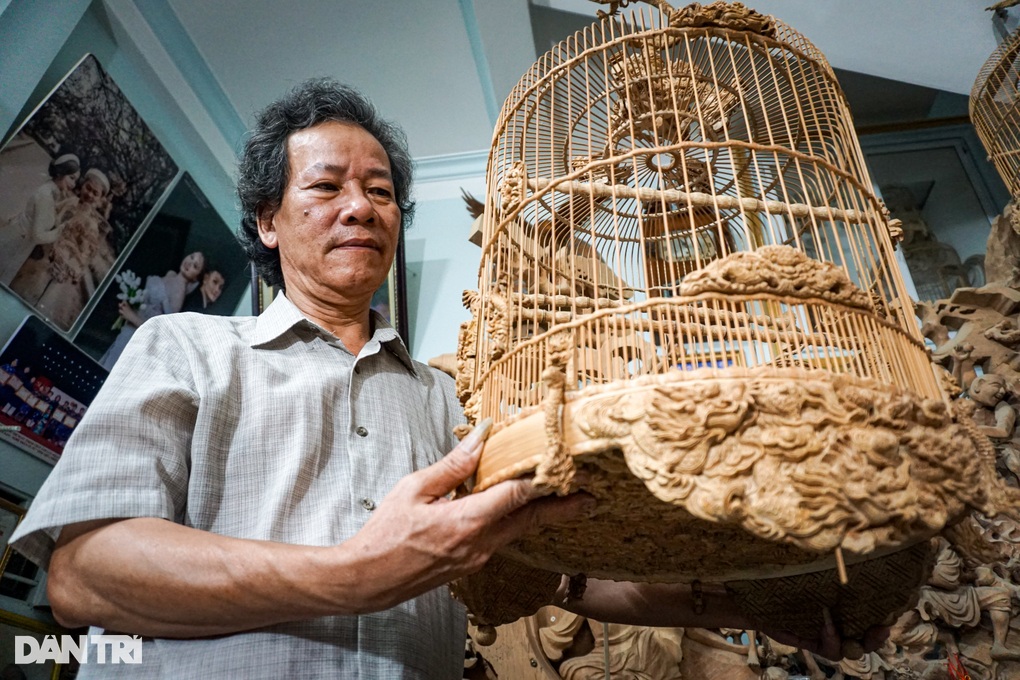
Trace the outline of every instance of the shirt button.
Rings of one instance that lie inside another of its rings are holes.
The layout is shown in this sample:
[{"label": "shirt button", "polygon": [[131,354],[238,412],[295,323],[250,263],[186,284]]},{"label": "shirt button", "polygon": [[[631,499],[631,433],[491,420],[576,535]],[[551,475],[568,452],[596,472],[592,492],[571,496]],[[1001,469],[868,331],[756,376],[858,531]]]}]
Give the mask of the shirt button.
[{"label": "shirt button", "polygon": [[366,437],[368,435],[368,431],[365,427],[361,426],[359,426],[356,430],[356,434],[362,437]]},{"label": "shirt button", "polygon": [[368,498],[361,499],[361,504],[363,508],[369,511],[374,510],[376,506],[373,500]]}]

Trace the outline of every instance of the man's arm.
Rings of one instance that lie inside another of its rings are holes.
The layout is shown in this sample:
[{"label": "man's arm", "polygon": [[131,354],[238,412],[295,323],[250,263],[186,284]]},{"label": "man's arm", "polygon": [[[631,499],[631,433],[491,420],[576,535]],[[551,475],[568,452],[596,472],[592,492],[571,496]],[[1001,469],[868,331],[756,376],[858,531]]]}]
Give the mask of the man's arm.
[{"label": "man's arm", "polygon": [[697,596],[692,590],[692,586],[685,584],[620,582],[588,578],[582,598],[577,599],[567,596],[566,578],[558,593],[562,607],[575,613],[601,621],[634,625],[669,627],[736,628],[745,629],[753,627],[723,588],[712,583],[699,586]]},{"label": "man's arm", "polygon": [[445,497],[475,471],[482,438],[477,429],[440,462],[403,478],[377,507],[368,523],[354,537],[337,546],[315,547],[229,538],[155,518],[139,518],[81,523],[63,528],[49,568],[49,595],[55,617],[66,626],[94,625],[120,632],[161,637],[197,637],[231,633],[287,621],[380,611],[479,569],[496,549],[541,524],[575,519],[591,500],[580,497],[534,499],[530,482],[515,479],[455,501]]},{"label": "man's arm", "polygon": [[[689,584],[637,583],[588,579],[582,598],[570,598],[568,579],[564,577],[555,604],[575,613],[600,621],[643,626],[754,629],[758,628],[740,610],[722,586],[715,584],[699,585],[697,595]],[[803,638],[786,631],[765,628],[759,631],[779,642],[816,653],[828,659],[837,660],[843,658],[844,643],[835,627],[831,617],[825,616],[825,626],[812,638]],[[888,636],[889,628],[882,626],[875,626],[866,631],[859,643],[864,652],[871,652],[879,648]]]}]

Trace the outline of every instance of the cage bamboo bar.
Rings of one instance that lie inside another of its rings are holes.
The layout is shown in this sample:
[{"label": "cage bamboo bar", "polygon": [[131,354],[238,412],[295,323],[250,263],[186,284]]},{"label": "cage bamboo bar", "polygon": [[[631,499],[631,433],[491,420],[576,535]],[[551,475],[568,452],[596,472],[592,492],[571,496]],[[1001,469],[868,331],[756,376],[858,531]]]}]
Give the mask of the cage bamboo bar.
[{"label": "cage bamboo bar", "polygon": [[1014,199],[1020,199],[1020,28],[1003,41],[982,67],[972,89],[970,100],[970,113],[973,124],[993,163],[1000,174]]},{"label": "cage bamboo bar", "polygon": [[[894,384],[930,398],[940,395],[912,319],[912,308],[896,270],[886,220],[873,194],[845,102],[826,61],[807,41],[777,21],[769,35],[710,28],[670,27],[662,13],[645,11],[591,26],[546,54],[515,88],[501,114],[488,171],[489,208],[485,214],[481,294],[507,292],[506,342],[515,348],[499,358],[484,320],[479,326],[475,388],[482,406],[478,416],[502,421],[537,404],[542,355],[526,348],[568,327],[578,339],[610,337],[629,344],[637,361],[615,361],[610,352],[598,370],[579,362],[576,387],[657,374],[679,365],[716,366],[720,357],[742,367],[773,365],[777,357],[795,358],[800,366],[874,377],[880,366],[902,378]],[[713,261],[768,245],[784,245],[841,268],[852,284],[879,297],[892,318],[880,321],[862,310],[858,325],[844,324],[848,337],[828,331],[831,342],[819,344],[814,325],[818,306],[782,298],[719,302],[735,313],[763,304],[794,323],[782,337],[764,336],[757,341],[737,322],[704,327],[701,336],[670,335],[691,340],[667,343],[647,330],[649,323],[679,327],[692,309],[710,307],[710,301],[684,298],[682,278]],[[579,305],[539,305],[541,295],[592,299]],[[874,323],[889,323],[889,342],[870,330]],[[503,398],[489,398],[488,387],[499,385]],[[591,355],[578,343],[578,358]]]},{"label": "cage bamboo bar", "polygon": [[[599,511],[581,527],[545,528],[505,549],[502,556],[529,568],[626,580],[724,582],[747,601],[804,588],[784,581],[828,569],[834,576],[806,589],[825,601],[858,594],[862,611],[845,602],[840,625],[859,634],[915,586],[923,556],[903,549],[921,544],[968,508],[986,503],[982,441],[950,413],[923,344],[895,258],[887,214],[873,193],[848,107],[829,64],[810,42],[784,24],[734,3],[673,9],[657,1],[654,7],[604,18],[545,54],[512,90],[497,121],[489,161],[478,291],[464,294],[473,319],[462,327],[458,351],[458,390],[470,422],[491,417],[495,423],[474,479],[476,491],[521,474],[557,494],[582,489],[599,499]],[[966,491],[956,478],[962,468],[981,491]],[[789,625],[819,623],[800,610]],[[836,553],[851,585],[838,582]]]}]

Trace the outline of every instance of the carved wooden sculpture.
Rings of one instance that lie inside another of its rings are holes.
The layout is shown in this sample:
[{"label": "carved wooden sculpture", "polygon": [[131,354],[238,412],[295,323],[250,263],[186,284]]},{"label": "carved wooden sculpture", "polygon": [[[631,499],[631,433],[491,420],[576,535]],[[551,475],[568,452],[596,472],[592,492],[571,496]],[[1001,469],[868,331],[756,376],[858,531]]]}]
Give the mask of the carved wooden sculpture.
[{"label": "carved wooden sculpture", "polygon": [[749,614],[775,627],[815,634],[828,614],[849,638],[908,605],[924,578],[929,538],[976,507],[991,515],[1015,498],[996,480],[992,447],[969,420],[950,409],[929,361],[895,262],[887,213],[874,195],[842,93],[826,60],[807,40],[784,24],[733,3],[673,9],[658,0],[654,9],[604,19],[551,50],[516,85],[498,120],[488,168],[479,291],[464,294],[473,319],[462,328],[458,350],[458,388],[470,421],[495,420],[475,481],[476,490],[522,474],[550,492],[587,491],[600,501],[596,515],[581,526],[546,528],[514,544],[485,570],[457,586],[479,622],[496,625],[533,612],[566,573],[625,580],[725,583]]}]

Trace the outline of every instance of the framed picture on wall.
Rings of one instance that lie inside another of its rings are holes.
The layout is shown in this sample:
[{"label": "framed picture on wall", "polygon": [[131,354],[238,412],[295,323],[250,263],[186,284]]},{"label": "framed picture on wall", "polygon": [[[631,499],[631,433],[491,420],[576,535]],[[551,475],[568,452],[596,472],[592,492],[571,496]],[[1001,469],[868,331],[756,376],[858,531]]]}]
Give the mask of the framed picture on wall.
[{"label": "framed picture on wall", "polygon": [[158,315],[188,311],[220,315],[233,315],[248,285],[249,271],[247,258],[233,233],[209,202],[190,176],[184,173],[106,289],[75,337],[74,343],[107,369],[111,369],[137,326],[146,320]]},{"label": "framed picture on wall", "polygon": [[250,264],[249,267],[251,291],[252,309],[252,314],[256,316],[260,314],[270,305],[273,300],[281,291],[280,286],[270,286],[257,272],[254,266]]},{"label": "framed picture on wall", "polygon": [[0,152],[0,282],[63,332],[70,330],[138,230],[165,193],[179,168],[95,57],[87,54],[28,118]]},{"label": "framed picture on wall", "polygon": [[0,432],[1,438],[52,464],[58,460],[65,444],[105,380],[108,372],[40,319],[29,315],[0,352],[0,425],[5,426]]},{"label": "framed picture on wall", "polygon": [[25,514],[26,509],[7,500],[0,498],[0,573],[1,575],[8,562],[12,550],[9,544],[9,540],[15,529]]},{"label": "framed picture on wall", "polygon": [[376,292],[373,296],[371,305],[372,309],[378,312],[393,326],[408,347],[410,337],[407,311],[406,278],[406,266],[404,242],[403,235],[401,235],[393,263],[386,281]]}]

